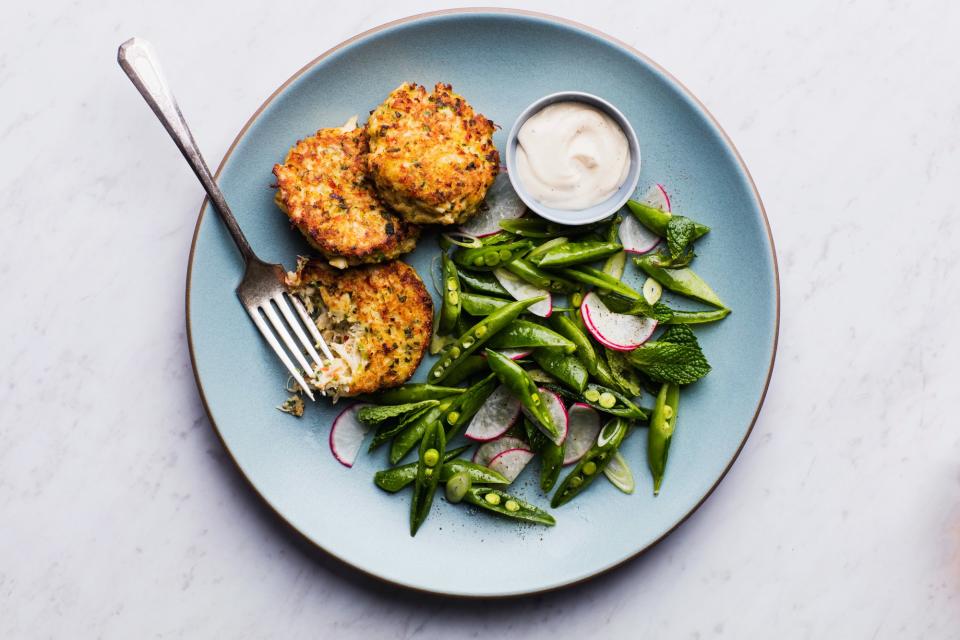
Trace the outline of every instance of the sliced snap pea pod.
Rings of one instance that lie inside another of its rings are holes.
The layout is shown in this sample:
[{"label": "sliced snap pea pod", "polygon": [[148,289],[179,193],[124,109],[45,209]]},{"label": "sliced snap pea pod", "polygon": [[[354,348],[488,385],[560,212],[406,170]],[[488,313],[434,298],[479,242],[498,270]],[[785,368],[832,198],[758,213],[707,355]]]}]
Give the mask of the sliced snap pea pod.
[{"label": "sliced snap pea pod", "polygon": [[594,408],[612,415],[629,419],[640,420],[646,419],[647,415],[636,405],[621,393],[613,389],[592,383],[586,386],[582,395],[585,402]]},{"label": "sliced snap pea pod", "polygon": [[712,322],[721,320],[730,314],[730,310],[725,307],[720,309],[705,311],[690,311],[674,310],[670,319],[663,324],[673,325],[674,324],[699,324]]},{"label": "sliced snap pea pod", "polygon": [[488,487],[471,487],[464,496],[464,501],[481,508],[506,517],[549,526],[554,526],[556,522],[552,515],[539,508],[502,491]]},{"label": "sliced snap pea pod", "polygon": [[536,349],[533,354],[533,359],[541,369],[574,391],[581,393],[587,385],[589,374],[586,366],[578,357],[552,349]]},{"label": "sliced snap pea pod", "polygon": [[654,496],[659,494],[665,471],[669,448],[676,423],[679,400],[679,385],[672,383],[664,383],[660,388],[650,422],[650,427],[648,431],[648,464],[652,474],[654,483]]},{"label": "sliced snap pea pod", "polygon": [[526,256],[527,261],[535,261],[540,256],[554,248],[569,242],[569,238],[560,236],[546,241],[534,248]]},{"label": "sliced snap pea pod", "polygon": [[579,286],[575,283],[564,279],[555,274],[547,272],[535,266],[529,261],[523,258],[518,258],[504,266],[506,269],[523,280],[530,283],[539,288],[549,290],[555,292],[570,292],[575,291]]},{"label": "sliced snap pea pod", "polygon": [[389,459],[391,464],[396,464],[422,440],[423,435],[432,424],[438,422],[442,414],[449,409],[453,402],[451,398],[429,409],[407,425],[393,437],[390,448]]},{"label": "sliced snap pea pod", "polygon": [[[375,473],[374,478],[374,482],[379,488],[392,493],[399,491],[414,482],[417,474],[418,462],[412,462],[407,464],[382,470]],[[450,462],[469,449],[471,445],[467,445],[445,452],[443,458],[444,463]]]},{"label": "sliced snap pea pod", "polygon": [[490,340],[488,346],[495,349],[518,348],[553,348],[570,354],[576,350],[576,345],[568,339],[554,331],[534,322],[517,318]]},{"label": "sliced snap pea pod", "polygon": [[578,265],[586,263],[591,263],[614,254],[622,250],[622,245],[617,242],[609,242],[585,241],[583,242],[570,242],[554,248],[537,258],[536,263],[539,267],[550,268]]},{"label": "sliced snap pea pod", "polygon": [[475,376],[485,373],[489,371],[489,367],[486,359],[480,356],[472,355],[450,369],[445,381],[449,384],[458,384]]},{"label": "sliced snap pea pod", "polygon": [[569,230],[568,226],[556,224],[540,218],[519,218],[517,219],[511,219],[501,220],[500,224],[501,228],[515,235],[528,238],[553,238],[561,235]]},{"label": "sliced snap pea pod", "polygon": [[564,447],[555,443],[544,435],[530,420],[524,417],[523,426],[532,450],[540,456],[541,463],[540,484],[542,490],[546,493],[552,489],[558,478],[563,465],[564,453]]},{"label": "sliced snap pea pod", "polygon": [[411,504],[410,519],[410,532],[413,537],[426,518],[429,513],[433,498],[440,481],[440,472],[446,443],[443,429],[435,422],[429,426],[423,437],[420,446],[417,471]]},{"label": "sliced snap pea pod", "polygon": [[448,441],[457,435],[460,431],[473,417],[497,387],[497,381],[495,375],[491,374],[472,386],[461,396],[457,397],[448,410],[442,413],[441,418],[446,433],[446,437]]},{"label": "sliced snap pea pod", "polygon": [[658,258],[654,255],[635,259],[637,265],[649,276],[671,291],[693,298],[720,308],[726,308],[725,304],[706,282],[689,267],[675,268],[665,268],[657,264]]},{"label": "sliced snap pea pod", "polygon": [[604,469],[616,452],[628,431],[628,421],[622,418],[613,418],[601,430],[596,444],[587,451],[574,468],[562,481],[551,501],[551,507],[556,508],[568,502],[590,485],[597,476],[602,475]]},{"label": "sliced snap pea pod", "polygon": [[487,348],[485,353],[491,369],[499,379],[521,403],[548,437],[556,442],[563,436],[556,425],[536,384],[527,372],[515,362],[504,356]]},{"label": "sliced snap pea pod", "polygon": [[460,315],[461,307],[460,292],[460,282],[455,265],[444,250],[441,255],[442,287],[443,286],[441,307],[439,315],[439,334],[448,334],[453,330]]},{"label": "sliced snap pea pod", "polygon": [[441,399],[453,395],[464,393],[466,389],[461,387],[440,386],[424,383],[408,383],[398,387],[384,391],[370,397],[376,399],[377,403],[386,405],[411,403],[434,399]]},{"label": "sliced snap pea pod", "polygon": [[601,270],[585,265],[581,265],[575,268],[562,268],[557,271],[566,278],[571,280],[602,289],[615,292],[632,299],[639,299],[641,294],[619,280]]},{"label": "sliced snap pea pod", "polygon": [[[641,202],[629,200],[627,204],[630,211],[643,225],[655,233],[663,237],[667,237],[667,227],[673,214]],[[710,227],[699,223],[694,223],[694,228],[691,241],[701,237],[710,231]]]},{"label": "sliced snap pea pod", "polygon": [[457,265],[476,270],[487,271],[508,263],[532,249],[532,243],[528,241],[520,241],[511,243],[494,245],[471,249],[459,250],[453,254],[453,260]]},{"label": "sliced snap pea pod", "polygon": [[[420,410],[408,415],[393,425],[385,425],[376,431],[373,437],[368,450],[372,451],[392,438],[403,432],[422,419],[427,420],[435,419],[439,415],[438,404],[430,407],[425,407]],[[427,417],[427,414],[432,411],[436,413],[435,417]]]},{"label": "sliced snap pea pod", "polygon": [[435,383],[443,382],[451,370],[483,345],[498,332],[507,326],[529,307],[546,297],[546,295],[510,303],[498,309],[480,321],[468,331],[459,337],[456,344],[450,347],[431,368],[428,377],[429,381]]},{"label": "sliced snap pea pod", "polygon": [[460,279],[466,286],[479,293],[496,296],[511,297],[509,293],[500,283],[495,277],[488,273],[480,272],[476,272],[464,269],[459,269],[458,272]]},{"label": "sliced snap pea pod", "polygon": [[510,304],[511,300],[507,300],[490,296],[461,292],[462,310],[470,315],[480,317],[489,315],[500,308]]},{"label": "sliced snap pea pod", "polygon": [[500,231],[480,238],[481,244],[488,246],[502,244],[510,242],[516,239],[514,235],[505,231]]}]

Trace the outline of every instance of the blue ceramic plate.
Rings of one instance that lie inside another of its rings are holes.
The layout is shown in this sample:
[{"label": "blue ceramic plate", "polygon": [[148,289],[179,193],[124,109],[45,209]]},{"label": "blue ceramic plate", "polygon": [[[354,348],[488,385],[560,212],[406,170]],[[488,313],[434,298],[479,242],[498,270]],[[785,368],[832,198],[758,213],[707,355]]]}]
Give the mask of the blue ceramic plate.
[{"label": "blue ceramic plate", "polygon": [[[299,421],[274,409],[285,399],[285,372],[250,322],[233,292],[242,275],[241,258],[216,216],[205,205],[197,226],[187,286],[187,318],[195,375],[211,420],[241,472],[276,513],[317,546],[365,573],[411,588],[463,596],[504,596],[542,591],[581,581],[627,560],[657,542],[692,513],[718,483],[739,452],[755,420],[771,373],[778,328],[778,281],[774,250],[760,200],[745,167],[728,139],[699,102],[662,69],[636,51],[589,29],[546,16],[487,10],[431,14],[393,23],[362,35],[322,55],[282,86],[250,120],[221,164],[218,180],[253,247],[263,259],[293,267],[297,255],[311,252],[273,203],[272,168],[296,141],[322,127],[339,126],[353,114],[365,115],[402,81],[449,82],[482,113],[508,128],[523,108],[541,96],[566,89],[598,94],[619,108],[635,126],[644,156],[640,192],[655,182],[665,183],[677,209],[714,227],[697,245],[697,268],[735,311],[726,321],[697,331],[714,370],[707,378],[684,391],[663,492],[654,500],[645,461],[645,438],[640,431],[622,449],[637,479],[637,492],[627,497],[602,480],[571,504],[554,511],[558,524],[554,528],[520,525],[437,499],[430,517],[415,539],[408,536],[408,497],[385,494],[372,484],[372,473],[386,465],[385,452],[361,456],[352,470],[339,465],[328,450],[328,431],[338,408],[321,399]],[[438,246],[429,235],[407,260],[424,276]],[[536,487],[535,468],[529,468],[513,489],[536,504],[548,504]],[[422,379],[431,362],[427,358],[415,379]],[[506,133],[500,129],[495,140],[501,147]]]}]

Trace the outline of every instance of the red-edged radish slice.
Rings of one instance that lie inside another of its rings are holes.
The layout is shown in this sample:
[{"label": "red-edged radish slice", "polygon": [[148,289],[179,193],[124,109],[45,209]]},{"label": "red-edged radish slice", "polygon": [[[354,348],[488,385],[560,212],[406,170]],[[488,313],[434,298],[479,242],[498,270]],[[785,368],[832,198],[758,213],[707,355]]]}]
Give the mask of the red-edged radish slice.
[{"label": "red-edged radish slice", "polygon": [[[644,226],[631,214],[624,217],[619,233],[622,245],[627,252],[640,254],[647,253],[655,248],[660,243],[660,238]],[[671,207],[669,197],[663,186],[655,183],[639,201],[667,212],[671,212]]]},{"label": "red-edged radish slice", "polygon": [[529,356],[532,352],[532,350],[527,348],[508,348],[497,351],[501,354],[512,360],[519,360]]},{"label": "red-edged radish slice", "polygon": [[535,315],[542,317],[549,317],[552,312],[552,297],[549,291],[537,287],[521,279],[505,269],[499,268],[494,270],[493,274],[503,287],[517,300],[524,300],[545,295],[548,296],[527,309]]},{"label": "red-edged radish slice", "polygon": [[498,454],[487,467],[505,476],[511,484],[534,457],[533,452],[528,449],[517,448],[515,449],[509,449]]},{"label": "red-edged radish slice", "polygon": [[515,219],[520,217],[526,212],[526,206],[515,192],[506,172],[501,172],[497,177],[487,193],[485,200],[485,208],[466,223],[460,227],[460,231],[481,238],[501,231],[500,220]]},{"label": "red-edged radish slice", "polygon": [[518,419],[521,409],[521,403],[505,386],[500,385],[490,396],[473,417],[464,435],[469,439],[484,442],[496,439],[505,433]]},{"label": "red-edged radish slice", "polygon": [[650,338],[657,326],[657,321],[651,318],[615,313],[608,308],[593,291],[585,296],[581,306],[581,315],[588,330],[600,343],[611,349],[621,351],[630,351],[640,346]]},{"label": "red-edged radish slice", "polygon": [[[559,438],[553,441],[559,445],[564,443],[568,433],[568,424],[569,420],[567,410],[560,396],[556,393],[548,389],[540,387],[539,391],[552,418],[554,423],[558,428],[559,434]],[[523,410],[524,414],[534,424],[540,428],[540,422],[525,409],[525,408]],[[544,435],[550,436],[541,428]]]},{"label": "red-edged radish slice", "polygon": [[505,436],[486,443],[480,446],[474,454],[472,460],[476,464],[488,467],[492,460],[501,453],[510,449],[528,449],[529,445],[524,440],[511,436]]},{"label": "red-edged radish slice", "polygon": [[364,439],[371,428],[357,419],[357,413],[362,407],[371,406],[367,403],[355,403],[343,410],[335,419],[330,430],[329,445],[332,453],[337,460],[346,467],[351,467],[355,461],[361,448]]},{"label": "red-edged radish slice", "polygon": [[569,418],[569,427],[568,436],[564,445],[564,455],[563,464],[568,465],[578,461],[590,448],[595,442],[600,431],[601,425],[601,419],[599,413],[595,409],[584,403],[574,403],[568,412]]}]

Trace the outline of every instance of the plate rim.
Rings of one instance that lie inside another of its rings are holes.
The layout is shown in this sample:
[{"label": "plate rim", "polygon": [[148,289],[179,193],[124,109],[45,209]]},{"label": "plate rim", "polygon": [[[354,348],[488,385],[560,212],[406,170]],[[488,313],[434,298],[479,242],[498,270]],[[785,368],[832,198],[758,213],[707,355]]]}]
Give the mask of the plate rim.
[{"label": "plate rim", "polygon": [[413,592],[466,600],[482,599],[487,600],[544,594],[580,585],[610,572],[629,563],[656,546],[686,522],[713,494],[735,463],[754,429],[769,388],[775,364],[780,333],[781,291],[777,251],[768,216],[753,177],[733,141],[704,103],[680,80],[658,63],[626,42],[588,25],[566,18],[542,12],[511,8],[478,6],[438,10],[413,14],[372,27],[336,44],[302,66],[267,97],[245,123],[225,152],[214,174],[217,181],[231,155],[252,125],[269,105],[297,79],[329,56],[361,39],[396,26],[438,16],[477,14],[499,14],[534,18],[583,31],[615,45],[638,57],[673,83],[708,119],[731,151],[744,174],[759,208],[770,248],[775,288],[775,320],[769,366],[761,393],[748,428],[737,448],[716,480],[699,501],[672,526],[653,541],[627,556],[581,577],[535,589],[526,589],[489,595],[451,592],[423,587],[387,578],[357,566],[318,543],[288,520],[258,488],[238,462],[213,418],[198,369],[192,334],[190,293],[195,254],[200,230],[210,198],[204,195],[197,217],[189,251],[185,283],[185,324],[191,366],[202,406],[212,429],[235,469],[261,502],[302,543],[356,572],[383,585],[401,587]]}]

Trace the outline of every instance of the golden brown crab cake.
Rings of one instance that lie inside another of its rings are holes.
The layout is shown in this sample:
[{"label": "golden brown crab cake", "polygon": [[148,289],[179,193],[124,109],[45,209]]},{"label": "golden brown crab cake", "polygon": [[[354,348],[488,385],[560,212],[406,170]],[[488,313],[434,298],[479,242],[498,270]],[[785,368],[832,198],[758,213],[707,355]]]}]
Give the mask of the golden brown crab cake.
[{"label": "golden brown crab cake", "polygon": [[321,129],[314,135],[299,141],[289,152],[284,163],[275,165],[273,171],[277,181],[276,202],[316,250],[338,267],[389,260],[414,249],[420,232],[417,227],[406,222],[382,204],[366,174],[367,135],[364,129],[350,127]]},{"label": "golden brown crab cake", "polygon": [[369,139],[368,169],[381,198],[409,222],[421,224],[455,224],[464,222],[476,212],[499,171],[499,155],[493,143],[494,123],[475,111],[463,97],[453,92],[451,85],[438,82],[432,93],[415,83],[405,83],[392,92],[382,104],[372,111],[366,127]]},{"label": "golden brown crab cake", "polygon": [[419,364],[428,345],[432,331],[433,303],[420,277],[412,267],[398,260],[339,271],[317,260],[301,259],[296,272],[288,273],[287,282],[293,292],[300,296],[335,357],[318,370],[310,386],[335,397],[348,397],[397,386],[409,380]]}]

